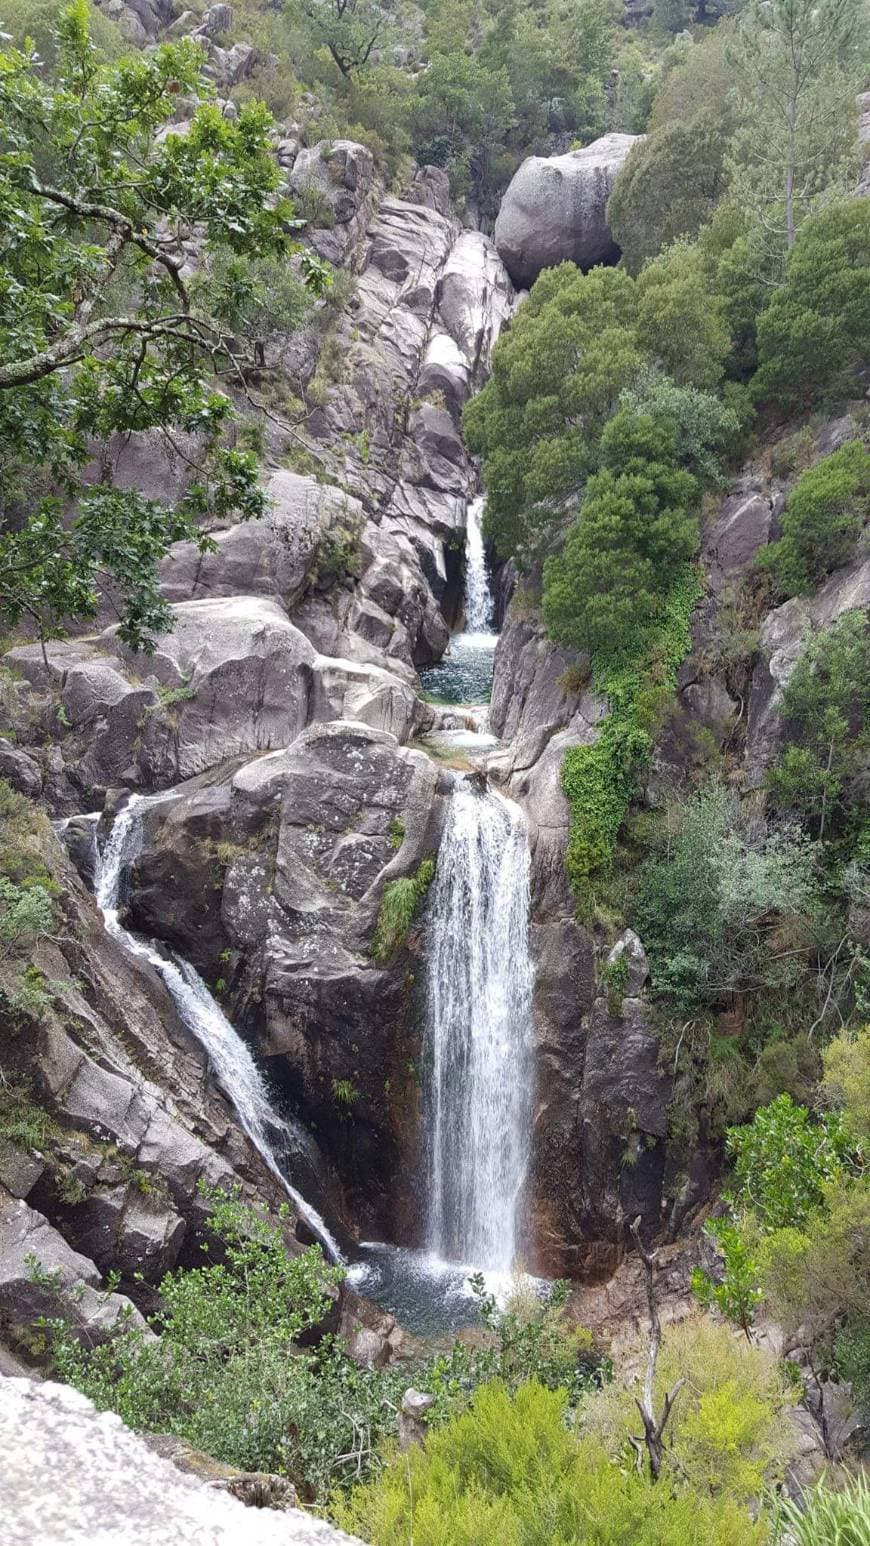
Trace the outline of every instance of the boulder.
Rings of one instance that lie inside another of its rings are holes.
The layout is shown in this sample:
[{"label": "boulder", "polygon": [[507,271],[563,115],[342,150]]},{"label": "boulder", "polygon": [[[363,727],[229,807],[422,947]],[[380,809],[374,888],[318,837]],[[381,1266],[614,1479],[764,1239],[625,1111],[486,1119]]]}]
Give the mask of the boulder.
[{"label": "boulder", "polygon": [[286,1505],[286,1488],[264,1490],[261,1477],[257,1502],[270,1505],[248,1508],[222,1480],[184,1472],[143,1438],[130,1431],[113,1412],[98,1412],[87,1398],[70,1387],[18,1378],[1,1378],[0,1383],[0,1504],[5,1546],[91,1546],[94,1541],[111,1541],[114,1546],[164,1546],[171,1541],[191,1546],[216,1546],[220,1542],[236,1542],[240,1546],[362,1546],[324,1521]]},{"label": "boulder", "polygon": [[36,761],[10,740],[0,736],[0,777],[6,780],[17,791],[35,799],[41,792],[43,780],[41,771]]},{"label": "boulder", "polygon": [[522,163],[504,195],[495,228],[495,245],[515,286],[528,289],[542,270],[570,260],[583,269],[616,261],[619,253],[607,223],[606,206],[619,171],[634,145],[644,137],[611,132],[582,149],[547,158],[531,156]]},{"label": "boulder", "polygon": [[[354,1219],[368,1229],[403,1228],[412,1215],[419,1094],[413,1071],[418,1052],[419,1016],[407,954],[388,964],[372,960],[371,944],[385,885],[417,872],[422,861],[436,852],[451,778],[421,752],[403,748],[389,732],[360,722],[336,720],[308,728],[289,748],[242,764],[222,787],[193,789],[146,811],[144,848],[130,880],[133,924],[144,933],[160,932],[209,976],[228,975],[227,1010],[268,1060],[272,1081],[311,1131],[344,1184]],[[336,1088],[354,1091],[348,1110],[335,1095]],[[229,972],[217,958],[226,951],[232,964]]]},{"label": "boulder", "polygon": [[0,1190],[0,1326],[4,1338],[32,1352],[33,1324],[39,1317],[64,1318],[72,1330],[90,1343],[108,1336],[122,1318],[146,1335],[151,1335],[143,1318],[124,1295],[102,1292],[102,1276],[92,1260],[72,1249],[47,1219],[20,1199],[14,1199]]}]

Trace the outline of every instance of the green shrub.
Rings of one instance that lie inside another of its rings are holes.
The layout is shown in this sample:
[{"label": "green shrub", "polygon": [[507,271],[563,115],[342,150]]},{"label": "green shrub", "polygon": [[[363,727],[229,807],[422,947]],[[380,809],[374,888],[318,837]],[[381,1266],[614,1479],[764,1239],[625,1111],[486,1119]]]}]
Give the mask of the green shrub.
[{"label": "green shrub", "polygon": [[596,1352],[591,1332],[572,1323],[566,1309],[570,1284],[557,1280],[542,1301],[532,1284],[519,1278],[502,1306],[487,1290],[482,1275],[473,1275],[469,1281],[477,1298],[482,1330],[472,1341],[456,1340],[449,1352],[437,1355],[427,1373],[427,1387],[437,1397],[432,1420],[437,1423],[455,1415],[471,1398],[477,1387],[497,1379],[512,1393],[530,1379],[552,1390],[560,1390],[573,1408],[585,1393],[610,1379],[610,1364]]},{"label": "green shrub", "polygon": [[766,1231],[801,1226],[822,1203],[827,1185],[840,1177],[849,1154],[849,1145],[840,1120],[835,1114],[813,1122],[806,1107],[796,1105],[786,1093],[758,1111],[751,1124],[728,1129],[727,1150],[734,1163],[734,1199],[737,1207],[752,1210]]},{"label": "green shrub", "polygon": [[699,489],[694,477],[675,464],[677,432],[674,422],[624,408],[608,424],[601,441],[602,469],[588,480],[583,505],[560,554],[547,560],[544,572],[543,615],[549,634],[562,644],[609,658],[637,658],[643,643],[643,629],[654,622],[670,589],[697,548],[698,526],[692,507]]},{"label": "green shrub", "polygon": [[677,813],[678,826],[663,857],[648,861],[641,871],[633,919],[650,956],[653,991],[680,1013],[695,1014],[701,1006],[723,1003],[729,994],[768,986],[785,992],[799,980],[804,968],[798,952],[781,950],[784,929],[790,930],[798,941],[811,939],[811,917],[819,891],[813,847],[799,831],[773,830],[760,842],[741,819],[738,799],[716,783],[687,802]]},{"label": "green shrub", "polygon": [[783,517],[781,538],[763,550],[759,560],[760,566],[771,571],[779,591],[784,596],[803,594],[817,585],[834,569],[850,560],[870,510],[870,451],[857,439],[825,458],[801,477],[789,497]]},{"label": "green shrub", "polygon": [[394,1407],[407,1378],[358,1367],[329,1336],[313,1350],[298,1347],[298,1337],[323,1323],[342,1270],[326,1266],[317,1245],[293,1257],[287,1254],[281,1230],[232,1198],[214,1198],[210,1226],[221,1245],[221,1261],[169,1274],[161,1282],[157,1342],[145,1340],[139,1331],[123,1327],[107,1342],[93,1349],[82,1345],[61,1324],[54,1328],[57,1373],[89,1396],[99,1408],[115,1410],[129,1425],[144,1431],[172,1432],[219,1460],[242,1468],[289,1474],[309,1499],[368,1471],[376,1445],[394,1426]]},{"label": "green shrub", "polygon": [[850,858],[855,839],[859,841],[864,826],[862,801],[850,799],[853,781],[860,777],[870,738],[870,621],[858,611],[843,614],[830,628],[812,638],[795,666],[783,694],[782,712],[787,742],[777,765],[768,776],[768,788],[779,811],[797,814],[819,840],[837,838],[845,840]]},{"label": "green shrub", "polygon": [[381,902],[372,949],[374,959],[381,962],[388,961],[405,941],[415,914],[427,891],[435,874],[435,865],[432,859],[423,860],[415,876],[402,877],[386,884]]},{"label": "green shrub", "polygon": [[374,1484],[358,1489],[336,1509],[338,1523],[378,1546],[413,1540],[415,1546],[690,1546],[761,1546],[766,1530],[733,1501],[690,1490],[676,1492],[668,1485],[652,1486],[637,1476],[633,1467],[615,1467],[602,1446],[573,1432],[565,1425],[566,1395],[532,1383],[521,1386],[513,1397],[500,1382],[480,1388],[469,1410],[429,1436],[425,1448],[394,1458]]}]

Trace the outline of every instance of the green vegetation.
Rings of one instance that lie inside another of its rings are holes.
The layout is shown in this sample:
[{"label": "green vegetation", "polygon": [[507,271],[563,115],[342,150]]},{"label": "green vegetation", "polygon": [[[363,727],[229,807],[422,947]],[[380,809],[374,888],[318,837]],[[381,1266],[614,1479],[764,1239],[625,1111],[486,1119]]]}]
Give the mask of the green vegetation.
[{"label": "green vegetation", "polygon": [[818,889],[814,848],[799,831],[773,831],[759,843],[741,810],[739,800],[718,784],[699,793],[678,812],[676,831],[669,834],[666,853],[642,867],[633,919],[649,952],[654,992],[678,1013],[694,1013],[703,1005],[718,1005],[731,994],[764,987],[787,993],[804,969],[799,955],[781,954],[774,946],[789,937],[809,944]]},{"label": "green vegetation", "polygon": [[609,868],[617,836],[653,746],[652,733],[662,707],[674,689],[678,667],[688,647],[690,615],[697,596],[697,578],[691,569],[677,579],[667,600],[669,610],[637,664],[608,663],[594,669],[593,684],[608,697],[609,711],[593,744],[569,748],[563,761],[562,784],[571,808],[571,827],[565,863],[579,905],[589,907],[596,882]]},{"label": "green vegetation", "polygon": [[870,352],[870,310],[865,302],[870,282],[870,211],[866,200],[854,199],[833,204],[804,223],[789,255],[783,283],[773,290],[769,303],[760,313],[757,324],[759,369],[751,388],[756,398],[785,410],[808,406],[835,392],[845,375]]},{"label": "green vegetation", "polygon": [[830,572],[851,559],[870,512],[870,451],[862,442],[855,440],[823,459],[801,477],[790,494],[782,521],[782,537],[762,550],[759,560],[760,566],[771,571],[778,590],[783,596],[802,595],[821,583]]},{"label": "green vegetation", "polygon": [[338,1522],[379,1546],[412,1537],[419,1546],[477,1546],[498,1541],[517,1546],[673,1546],[711,1542],[743,1546],[767,1540],[766,1520],[751,1521],[746,1504],[780,1473],[789,1455],[781,1417],[789,1391],[772,1358],[734,1340],[723,1327],[698,1320],[666,1332],[657,1373],[657,1398],[678,1379],[685,1381],[674,1404],[665,1478],[657,1486],[638,1474],[628,1443],[639,1427],[632,1389],[618,1380],[586,1393],[572,1416],[564,1390],[550,1391],[536,1381],[520,1385],[514,1393],[499,1380],[479,1388],[466,1409],[432,1433],[424,1449],[390,1459],[383,1473],[336,1507]]},{"label": "green vegetation", "polygon": [[[202,522],[231,515],[245,520],[263,511],[253,456],[227,447],[223,436],[232,412],[228,394],[208,376],[237,355],[221,321],[185,283],[183,256],[174,255],[160,236],[166,219],[201,227],[206,251],[225,250],[235,263],[288,254],[291,206],[277,195],[281,176],[270,152],[270,117],[261,104],[246,104],[232,123],[211,101],[201,100],[185,136],[170,131],[180,92],[206,94],[200,50],[189,39],[104,64],[92,44],[86,0],[79,0],[59,17],[55,78],[47,80],[32,53],[8,49],[0,55],[0,133],[7,151],[0,176],[5,238],[0,315],[0,437],[4,450],[0,495],[0,613],[10,625],[28,620],[45,639],[69,621],[95,616],[107,578],[118,601],[121,639],[138,649],[169,622],[168,607],[158,588],[156,566],[172,542],[187,537],[205,551],[210,542]],[[107,482],[82,481],[94,438],[146,430],[196,436],[200,447],[187,489],[172,507]],[[322,288],[327,275],[318,260],[301,259],[312,286]],[[27,521],[7,521],[24,500],[29,503]],[[77,505],[72,524],[63,519],[69,501]]]},{"label": "green vegetation", "polygon": [[451,1350],[410,1368],[360,1368],[324,1326],[342,1271],[325,1265],[319,1247],[288,1256],[282,1227],[241,1204],[236,1196],[206,1192],[216,1260],[164,1276],[154,1326],[160,1340],[146,1340],[140,1332],[123,1324],[100,1346],[85,1346],[60,1321],[51,1324],[56,1372],[137,1429],[175,1433],[219,1460],[244,1468],[289,1475],[306,1499],[324,1505],[330,1495],[380,1470],[382,1448],[395,1432],[395,1412],[410,1378],[436,1396],[435,1422],[466,1406],[481,1382],[499,1377],[513,1390],[534,1377],[559,1390],[559,1401],[573,1400],[607,1374],[588,1334],[566,1322],[563,1309],[567,1286],[558,1286],[551,1303],[541,1303],[534,1294],[516,1294],[502,1314],[478,1283],[483,1326],[473,1343],[457,1342]]},{"label": "green vegetation", "polygon": [[427,892],[435,873],[435,863],[431,858],[422,861],[414,876],[401,877],[386,884],[382,898],[371,953],[376,961],[387,962],[405,941],[416,912]]},{"label": "green vegetation", "polygon": [[798,1501],[786,1500],[780,1506],[776,1541],[788,1541],[793,1546],[861,1546],[870,1536],[870,1487],[862,1475],[846,1482],[840,1491],[823,1481]]},{"label": "green vegetation", "polygon": [[762,1305],[789,1337],[799,1333],[809,1367],[818,1386],[818,1371],[835,1367],[840,1378],[852,1381],[852,1398],[863,1418],[870,1413],[870,1348],[866,1310],[870,1288],[870,1259],[865,1245],[870,1219],[870,1190],[864,1149],[855,1137],[862,1132],[866,1116],[866,1062],[859,1065],[870,1035],[865,1029],[853,1038],[844,1033],[830,1044],[825,1057],[825,1078],[818,1094],[830,1109],[815,1114],[783,1094],[757,1112],[751,1124],[728,1131],[727,1145],[734,1162],[733,1188],[728,1198],[732,1215],[711,1229],[723,1256],[717,1278],[697,1270],[692,1283],[701,1303],[714,1304],[750,1336],[755,1310]]},{"label": "green vegetation", "polygon": [[832,627],[812,638],[793,671],[783,695],[782,713],[786,729],[786,745],[777,765],[769,775],[768,786],[777,810],[795,814],[819,841],[836,839],[840,857],[859,859],[864,837],[862,801],[853,799],[870,744],[870,623],[864,613],[845,613]]}]

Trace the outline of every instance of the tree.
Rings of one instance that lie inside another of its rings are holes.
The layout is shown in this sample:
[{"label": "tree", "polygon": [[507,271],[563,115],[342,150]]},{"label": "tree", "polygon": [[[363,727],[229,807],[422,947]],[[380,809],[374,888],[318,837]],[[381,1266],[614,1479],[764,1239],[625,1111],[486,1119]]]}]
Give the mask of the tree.
[{"label": "tree", "polygon": [[290,0],[290,8],[306,22],[314,47],[325,47],[343,78],[348,80],[367,65],[377,44],[383,41],[390,23],[389,12],[376,0]]},{"label": "tree", "polygon": [[811,403],[829,389],[836,388],[843,374],[866,358],[870,349],[870,306],[866,303],[870,287],[870,201],[858,198],[835,203],[809,218],[801,228],[787,262],[784,279],[760,315],[757,328],[759,369],[751,385],[755,398],[788,409]]},{"label": "tree", "polygon": [[805,593],[823,581],[830,572],[851,559],[870,510],[870,451],[856,439],[823,459],[800,478],[789,497],[782,519],[780,539],[764,548],[759,558],[760,566],[771,571],[781,595],[788,596]]},{"label": "tree", "polygon": [[646,367],[620,396],[620,408],[670,424],[675,431],[674,456],[700,483],[714,485],[721,482],[726,454],[732,450],[739,437],[740,425],[736,412],[712,393],[688,386],[680,387],[660,371]]},{"label": "tree", "polygon": [[718,299],[713,291],[700,248],[685,241],[677,241],[654,260],[645,265],[637,280],[637,339],[647,355],[680,385],[689,385],[704,389],[715,389],[721,381],[731,342]]},{"label": "tree", "polygon": [[739,1327],[749,1342],[756,1310],[763,1296],[758,1280],[758,1269],[742,1232],[725,1218],[712,1220],[705,1232],[718,1246],[722,1259],[721,1278],[715,1279],[699,1267],[693,1269],[691,1280],[692,1292],[702,1306],[708,1309],[714,1307],[727,1319]]},{"label": "tree", "polygon": [[870,623],[860,612],[845,613],[832,627],[813,638],[796,664],[783,695],[782,714],[788,741],[776,767],[768,774],[768,788],[778,809],[798,814],[819,840],[847,834],[852,823],[860,823],[860,812],[849,808],[848,793],[852,779],[860,773],[865,761],[870,733]]},{"label": "tree", "polygon": [[750,203],[775,252],[792,249],[799,225],[818,192],[831,183],[854,156],[856,136],[854,98],[860,76],[860,49],[868,18],[864,0],[752,0],[741,16],[733,61],[750,107],[746,126],[735,146],[735,166],[743,197]]},{"label": "tree", "polygon": [[517,557],[524,563],[552,547],[565,523],[565,503],[594,467],[600,434],[624,387],[635,377],[643,360],[634,334],[635,298],[633,281],[619,269],[597,268],[584,275],[571,263],[545,271],[537,280],[528,299],[495,347],[491,380],[466,408],[463,423],[470,450],[483,458],[487,496],[486,527],[500,555]]},{"label": "tree", "polygon": [[804,1226],[812,1212],[822,1204],[826,1186],[841,1177],[848,1154],[848,1141],[836,1114],[813,1121],[807,1108],[794,1103],[785,1093],[765,1107],[758,1110],[751,1124],[727,1130],[726,1148],[733,1161],[733,1196],[736,1207],[752,1210],[765,1232]]},{"label": "tree", "polygon": [[460,52],[436,56],[420,80],[412,109],[415,153],[419,161],[445,166],[450,174],[454,193],[474,192],[475,197],[486,199],[498,184],[500,148],[514,120],[514,104],[506,70],[488,71],[478,60]]},{"label": "tree", "polygon": [[694,238],[713,213],[726,192],[730,174],[726,158],[739,121],[739,105],[734,88],[733,71],[727,59],[727,29],[724,23],[695,43],[673,45],[662,62],[662,75],[652,106],[648,137],[634,148],[620,170],[608,206],[608,220],[629,272],[638,273],[644,262],[680,237]]},{"label": "tree", "polygon": [[[12,50],[0,55],[0,129],[5,151],[0,170],[0,434],[5,449],[0,481],[0,611],[10,624],[27,617],[44,639],[69,619],[93,617],[107,582],[119,612],[121,638],[136,649],[167,624],[169,613],[156,584],[156,565],[172,542],[186,537],[208,547],[203,521],[232,515],[243,519],[262,513],[264,499],[253,459],[221,443],[232,409],[227,390],[207,382],[210,369],[244,389],[243,362],[222,326],[197,300],[188,281],[183,243],[197,229],[204,245],[262,258],[291,251],[292,207],[277,195],[280,177],[269,146],[269,117],[261,104],[247,104],[230,123],[212,102],[200,102],[185,134],[170,130],[179,94],[200,90],[201,52],[190,40],[101,66],[91,43],[85,1],[78,0],[60,19],[58,77],[52,85],[41,79],[34,56]],[[188,465],[187,493],[171,508],[103,482],[81,483],[94,444],[112,433],[160,431]],[[308,281],[321,286],[326,272],[317,260],[304,260]]]},{"label": "tree", "polygon": [[697,520],[691,509],[698,489],[693,476],[675,465],[676,437],[673,427],[624,409],[611,420],[602,439],[602,470],[588,480],[584,502],[560,554],[546,561],[544,577],[543,614],[550,636],[577,649],[617,655],[653,620],[671,581],[697,548]]},{"label": "tree", "polygon": [[670,122],[634,147],[619,172],[607,208],[608,222],[629,272],[637,274],[645,261],[658,255],[664,247],[682,237],[694,238],[711,216],[727,188],[728,178],[725,163],[727,144],[717,103],[703,108],[688,122]]}]

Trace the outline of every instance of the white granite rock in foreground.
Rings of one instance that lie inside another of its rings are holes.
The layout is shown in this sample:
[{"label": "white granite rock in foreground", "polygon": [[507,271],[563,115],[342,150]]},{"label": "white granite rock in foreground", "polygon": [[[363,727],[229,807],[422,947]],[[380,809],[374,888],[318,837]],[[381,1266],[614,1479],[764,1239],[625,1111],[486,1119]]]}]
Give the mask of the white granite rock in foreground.
[{"label": "white granite rock in foreground", "polygon": [[85,1397],[70,1387],[16,1378],[0,1378],[0,1538],[4,1546],[352,1546],[351,1538],[302,1512],[250,1508],[205,1482],[184,1474],[155,1454],[112,1413],[99,1413]]}]

